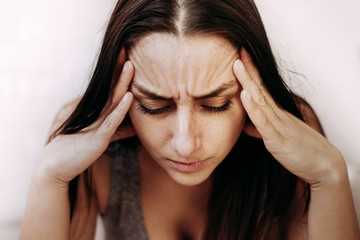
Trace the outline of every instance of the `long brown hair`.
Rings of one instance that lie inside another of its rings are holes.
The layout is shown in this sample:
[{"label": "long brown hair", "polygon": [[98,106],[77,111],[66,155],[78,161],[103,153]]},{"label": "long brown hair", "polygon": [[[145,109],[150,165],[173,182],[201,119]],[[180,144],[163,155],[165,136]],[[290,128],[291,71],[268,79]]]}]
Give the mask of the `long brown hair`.
[{"label": "long brown hair", "polygon": [[[148,34],[162,32],[184,37],[200,34],[207,34],[220,36],[226,39],[239,49],[243,47],[248,51],[257,67],[266,87],[279,106],[301,119],[303,119],[291,92],[286,85],[280,75],[261,19],[255,4],[252,0],[120,0],[116,5],[109,22],[95,69],[88,87],[78,106],[56,134],[72,134],[92,124],[98,117],[111,94],[122,67],[116,65],[118,55],[123,47],[128,51],[141,38]],[[206,233],[203,239],[268,239],[275,234],[277,239],[285,239],[287,232],[287,212],[294,195],[297,177],[286,170],[274,159],[264,146],[262,140],[250,137],[243,133],[240,137],[230,153],[213,173],[213,188],[208,207],[209,219]],[[69,195],[71,206],[71,217],[76,206],[78,177],[70,182]],[[88,184],[88,193],[91,194],[91,188]],[[85,174],[90,175],[87,169]]]}]

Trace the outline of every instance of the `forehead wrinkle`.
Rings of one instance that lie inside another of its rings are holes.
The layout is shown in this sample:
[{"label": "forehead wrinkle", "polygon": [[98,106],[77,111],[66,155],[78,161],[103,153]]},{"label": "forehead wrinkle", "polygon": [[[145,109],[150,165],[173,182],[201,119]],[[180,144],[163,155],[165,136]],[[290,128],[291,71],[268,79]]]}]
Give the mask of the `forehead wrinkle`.
[{"label": "forehead wrinkle", "polygon": [[[144,37],[144,38],[139,40],[135,45],[129,52],[129,56],[130,60],[134,63],[135,69],[135,73],[137,72],[141,74],[142,78],[139,80],[143,82],[148,82],[149,88],[153,92],[160,92],[161,87],[162,85],[160,81],[165,80],[166,83],[166,77],[163,73],[159,68],[161,64],[158,63],[161,62],[161,57],[156,52],[158,47],[151,38]],[[148,46],[152,46],[154,48],[148,48]],[[143,65],[145,67],[140,67]]]},{"label": "forehead wrinkle", "polygon": [[214,73],[214,76],[220,77],[221,75],[229,73],[233,76],[232,66],[234,62],[238,57],[237,49],[235,48],[231,45],[229,45],[227,49],[224,51],[223,52],[223,57],[220,58],[224,60],[219,62],[218,69],[220,69],[223,71],[218,71]]},{"label": "forehead wrinkle", "polygon": [[185,69],[187,74],[185,74],[187,82],[187,86],[186,91],[189,96],[192,92],[196,92],[200,90],[208,88],[209,83],[208,79],[209,69],[212,70],[211,65],[210,67],[209,62],[208,54],[209,46],[212,41],[205,41],[200,38],[201,42],[196,41],[200,37],[195,37],[187,39],[189,45],[193,43],[195,48],[196,48],[197,52],[193,52],[193,49],[186,49],[186,56],[188,56]]},{"label": "forehead wrinkle", "polygon": [[[180,97],[181,81],[183,78],[183,64],[180,64],[184,61],[183,60],[177,53],[177,55],[173,54],[173,55],[175,59],[169,60],[170,66],[168,67],[170,75],[166,77],[168,78],[167,79],[166,83],[171,92],[175,99],[181,98]],[[176,84],[173,83],[175,82]]]},{"label": "forehead wrinkle", "polygon": [[191,96],[196,100],[197,100],[209,98],[217,97],[221,95],[222,93],[227,91],[228,90],[238,86],[239,85],[237,80],[233,79],[233,80],[226,82],[215,88],[210,90],[210,91],[200,96]]},{"label": "forehead wrinkle", "polygon": [[207,57],[208,61],[206,61],[206,66],[207,67],[203,68],[208,70],[202,73],[202,77],[207,80],[206,89],[210,89],[214,85],[219,85],[219,82],[233,78],[235,78],[233,74],[232,67],[233,62],[238,58],[238,52],[236,48],[229,42],[221,38],[222,42],[216,39],[211,42],[215,44],[216,53],[219,55],[212,57]]},{"label": "forehead wrinkle", "polygon": [[186,97],[194,94],[199,95],[213,86],[217,86],[222,82],[227,81],[233,78],[232,65],[235,60],[238,53],[237,49],[229,42],[221,37],[213,36],[204,36],[180,37],[169,34],[160,34],[154,33],[141,39],[133,47],[130,52],[136,61],[136,69],[144,79],[139,79],[147,82],[151,90],[167,95],[171,94],[175,98]]},{"label": "forehead wrinkle", "polygon": [[[153,72],[154,71],[148,71],[144,70],[140,67],[137,67],[138,63],[135,59],[132,61],[134,65],[135,69],[134,82],[133,80],[132,85],[135,85],[139,83],[140,81],[140,83],[148,85],[147,89],[152,92],[154,93],[158,93],[159,91],[159,87],[160,85],[158,79]],[[155,83],[154,81],[155,79]]]},{"label": "forehead wrinkle", "polygon": [[[224,83],[217,87],[202,95],[197,96],[195,95],[191,95],[190,97],[196,100],[201,100],[201,99],[217,97],[222,93],[239,85],[237,80],[234,79],[232,80]],[[150,99],[159,100],[166,100],[168,101],[173,100],[177,100],[170,96],[158,94],[157,92],[151,90],[151,87],[142,85],[141,83],[132,83],[133,88],[137,89],[140,93],[150,98]]]},{"label": "forehead wrinkle", "polygon": [[148,71],[144,69],[144,71],[141,67],[137,67],[137,64],[134,64],[135,69],[134,82],[138,82],[149,83],[146,85],[150,85],[151,86],[150,88],[152,92],[158,92],[158,88],[159,84],[158,79],[153,72],[154,71]]},{"label": "forehead wrinkle", "polygon": [[[181,82],[183,69],[183,60],[181,57],[182,50],[180,50],[183,45],[182,39],[180,39],[174,35],[159,33],[150,35],[143,40],[143,45],[149,46],[155,50],[155,53],[151,54],[151,50],[150,52],[149,61],[152,65],[154,76],[155,81],[157,82],[158,88],[163,90],[169,91],[175,98],[179,98],[180,94],[178,90],[177,86],[181,86]],[[165,40],[167,44],[161,44]],[[162,86],[166,86],[166,89],[162,88]],[[179,84],[174,84],[174,82]]]},{"label": "forehead wrinkle", "polygon": [[172,99],[171,96],[164,96],[157,93],[138,83],[133,83],[132,86],[138,91],[142,94],[151,99],[156,100],[164,100],[168,101]]},{"label": "forehead wrinkle", "polygon": [[[159,72],[158,65],[159,64],[156,64],[150,61],[152,77],[150,81],[149,79],[150,84],[152,82],[154,82],[156,83],[155,86],[157,89],[157,91],[158,93],[161,85],[161,79],[165,79],[162,73],[162,71],[160,71],[160,74],[156,74],[156,72]],[[154,85],[153,83],[152,84]]]}]

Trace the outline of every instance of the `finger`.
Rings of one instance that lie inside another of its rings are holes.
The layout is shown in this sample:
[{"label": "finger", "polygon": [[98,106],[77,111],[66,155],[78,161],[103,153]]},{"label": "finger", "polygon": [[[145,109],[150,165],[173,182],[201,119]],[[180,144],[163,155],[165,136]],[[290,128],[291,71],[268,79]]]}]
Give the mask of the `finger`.
[{"label": "finger", "polygon": [[134,69],[133,66],[130,61],[126,61],[122,69],[122,72],[112,92],[112,96],[110,100],[107,100],[107,102],[99,117],[96,122],[99,125],[104,122],[104,119],[114,110],[121,100],[128,89],[134,73]]},{"label": "finger", "polygon": [[108,115],[104,121],[97,130],[96,133],[97,137],[100,141],[104,141],[109,142],[111,138],[115,132],[116,131],[126,115],[131,105],[133,98],[133,97],[132,93],[128,92],[127,92],[121,100],[120,102],[114,110]]},{"label": "finger", "polygon": [[239,59],[235,61],[234,66],[234,72],[236,77],[244,89],[246,89],[248,92],[250,94],[257,104],[261,105],[265,105],[265,97],[260,89],[255,82],[251,77],[245,68],[245,67],[241,60],[240,61]]},{"label": "finger", "polygon": [[114,91],[113,94],[111,102],[112,102],[112,105],[117,105],[127,91],[128,91],[129,85],[133,77],[134,73],[134,68],[131,62],[130,61],[126,61],[124,65],[118,81],[113,91]]},{"label": "finger", "polygon": [[242,48],[240,52],[240,56],[241,60],[249,74],[254,81],[262,92],[263,92],[263,94],[268,100],[272,106],[277,106],[277,105],[270,94],[269,93],[263,83],[263,81],[257,68],[253,61],[251,55],[245,50],[247,49]]},{"label": "finger", "polygon": [[[283,116],[278,114],[283,110],[278,107],[272,98],[270,94],[268,94],[266,90],[262,91],[249,74],[247,70],[241,61],[237,60],[234,65],[234,71],[235,75],[243,87],[244,90],[241,96],[242,101],[246,99],[248,104],[246,109],[251,120],[255,119],[253,123],[263,137],[264,132],[269,131],[266,129],[274,129],[281,128],[282,122],[279,116]],[[270,124],[271,128],[265,127],[261,134],[260,129],[262,126]],[[271,137],[271,134],[267,135],[266,136]],[[245,102],[243,102],[244,106],[245,108]]]},{"label": "finger", "polygon": [[[239,59],[235,61],[234,66],[234,71],[235,75],[240,83],[242,85],[243,89],[247,89],[248,92],[255,101],[257,103],[260,105],[272,108],[270,112],[274,112],[275,114],[279,114],[282,110],[278,107],[276,103],[271,96],[264,87],[261,89],[254,79],[249,73],[240,59],[239,61]],[[263,81],[260,79],[256,80],[259,81]]]},{"label": "finger", "polygon": [[120,52],[118,56],[114,72],[113,78],[117,80],[119,77],[121,73],[122,69],[123,66],[126,60],[126,51],[124,47],[123,47]]},{"label": "finger", "polygon": [[249,74],[254,80],[258,85],[260,88],[264,87],[262,83],[260,74],[253,61],[249,53],[243,48],[241,48],[240,54],[240,58],[248,72],[249,72]]},{"label": "finger", "polygon": [[270,116],[264,112],[264,108],[258,105],[250,95],[246,89],[244,89],[241,93],[241,99],[245,109],[247,112],[250,119],[262,137],[264,141],[269,141],[270,139],[273,141],[278,141],[282,138],[280,134],[277,130],[272,122],[273,122]]}]

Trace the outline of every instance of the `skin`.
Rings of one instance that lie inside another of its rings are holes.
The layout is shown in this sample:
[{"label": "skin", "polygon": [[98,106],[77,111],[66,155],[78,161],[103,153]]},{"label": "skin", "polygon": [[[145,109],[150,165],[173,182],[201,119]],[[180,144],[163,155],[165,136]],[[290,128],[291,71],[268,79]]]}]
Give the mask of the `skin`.
[{"label": "skin", "polygon": [[[140,41],[141,50],[134,47],[129,55],[133,64],[128,60],[120,75],[113,98],[109,100],[99,119],[87,128],[75,134],[57,136],[43,149],[36,164],[29,192],[20,239],[70,239],[89,239],[93,237],[97,213],[106,211],[109,192],[109,183],[110,159],[103,154],[110,141],[131,136],[136,131],[143,145],[139,153],[142,203],[146,226],[151,239],[178,239],[182,234],[201,240],[207,216],[204,205],[209,194],[209,177],[215,166],[219,164],[242,129],[263,139],[268,150],[283,166],[311,186],[311,197],[310,206],[303,225],[296,221],[291,224],[289,239],[359,239],[359,233],[345,162],[340,153],[319,133],[278,106],[264,87],[256,67],[245,50],[241,50],[240,56],[234,53],[234,49],[225,40],[215,37],[205,36],[180,39],[172,36],[160,36],[168,41]],[[95,195],[89,212],[86,203],[83,188],[84,181],[80,177],[79,200],[82,207],[76,210],[72,224],[69,219],[68,185],[70,180],[90,166],[93,165]],[[233,103],[231,108],[220,113],[205,113],[202,105],[218,104],[217,100],[213,102],[208,99],[201,101],[195,100],[195,96],[206,94],[219,86],[219,81],[231,81],[235,77],[238,81],[236,92],[228,95]],[[179,171],[166,163],[170,160],[189,162],[202,160],[204,155],[210,160],[200,170],[190,174]],[[134,88],[137,83],[147,89],[172,100],[165,101],[148,101]],[[170,105],[161,115],[145,115],[137,109],[139,103],[155,109]],[[134,126],[125,128],[119,126],[128,110]],[[118,65],[124,64],[124,50],[119,56]],[[204,57],[209,51],[217,54],[216,58]],[[244,122],[245,110],[253,124]],[[240,132],[225,134],[229,132],[222,125]],[[210,140],[203,137],[213,137],[215,132],[217,140]],[[148,57],[147,66],[141,65]],[[155,125],[159,131],[152,131]],[[148,37],[159,38],[156,34]],[[165,57],[169,50],[172,55]],[[79,232],[85,233],[79,238]],[[133,85],[129,84],[134,77]],[[202,125],[209,126],[205,130]],[[220,139],[227,144],[222,145]],[[133,93],[127,92],[129,88]]]},{"label": "skin", "polygon": [[[130,109],[129,114],[136,132],[143,146],[140,161],[145,161],[144,156],[148,157],[147,161],[154,161],[168,173],[170,177],[180,184],[193,186],[205,181],[228,154],[238,138],[244,125],[246,114],[239,97],[240,87],[233,73],[231,65],[238,57],[237,50],[228,42],[222,38],[212,37],[204,37],[180,39],[174,36],[166,34],[153,34],[139,41],[131,50],[129,57],[135,68],[135,73],[130,90],[134,95],[135,99]],[[197,163],[201,161],[206,161],[200,171],[188,172],[180,171],[174,165],[174,161],[184,163]],[[143,106],[149,109],[163,109],[160,113],[150,114],[142,110],[138,108]],[[223,106],[231,101],[230,107],[222,111],[216,111],[212,108]],[[220,89],[221,93],[214,95],[206,96]],[[156,99],[148,93],[153,93],[163,99]],[[158,168],[154,168],[152,172],[156,175]]]},{"label": "skin", "polygon": [[[290,235],[296,239],[359,239],[360,235],[350,186],[345,162],[340,152],[320,134],[315,130],[289,113],[279,107],[264,87],[260,76],[247,51],[241,50],[241,58],[234,63],[234,73],[244,89],[241,93],[241,100],[252,122],[261,136],[267,149],[284,167],[304,181],[310,184],[311,199],[305,227],[303,227],[299,236]],[[295,225],[294,232],[299,231]]]}]

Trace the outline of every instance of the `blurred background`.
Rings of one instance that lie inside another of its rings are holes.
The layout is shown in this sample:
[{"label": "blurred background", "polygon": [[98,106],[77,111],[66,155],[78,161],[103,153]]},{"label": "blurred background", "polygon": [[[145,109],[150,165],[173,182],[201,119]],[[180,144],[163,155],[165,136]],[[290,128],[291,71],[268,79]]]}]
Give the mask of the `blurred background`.
[{"label": "blurred background", "polygon": [[[18,239],[23,214],[34,161],[46,141],[49,130],[55,115],[64,104],[82,94],[85,89],[94,66],[106,23],[115,4],[115,0],[29,0],[0,0],[0,239]],[[356,0],[311,0],[255,0],[260,11],[275,53],[288,83],[294,91],[302,96],[312,105],[320,120],[328,138],[343,154],[347,162],[358,216],[360,219],[360,107],[360,14],[360,2]],[[101,227],[96,238],[101,239]]]}]

